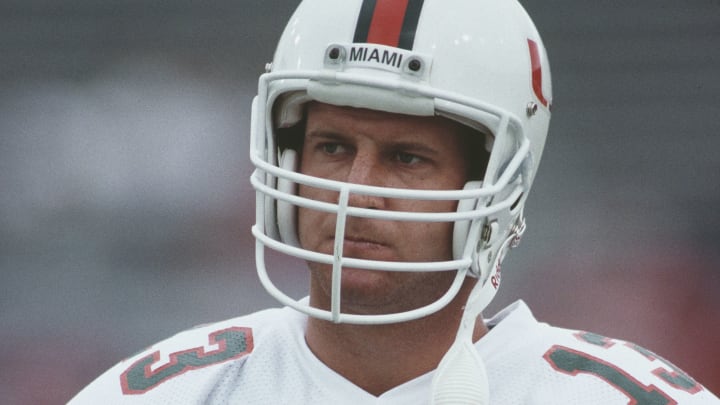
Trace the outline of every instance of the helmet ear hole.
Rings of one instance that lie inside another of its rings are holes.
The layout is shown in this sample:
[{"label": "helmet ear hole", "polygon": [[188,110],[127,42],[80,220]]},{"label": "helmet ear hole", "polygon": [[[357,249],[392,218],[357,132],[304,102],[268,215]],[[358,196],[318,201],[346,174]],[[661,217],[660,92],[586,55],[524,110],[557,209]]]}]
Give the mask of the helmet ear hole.
[{"label": "helmet ear hole", "polygon": [[[471,220],[455,221],[453,232],[453,253],[454,259],[459,259],[463,257],[469,234],[470,226],[472,222]],[[457,210],[457,212],[466,212],[475,209],[478,202],[478,198],[467,199],[459,200]],[[470,181],[465,184],[463,190],[471,190],[480,189],[482,186],[482,181]]]},{"label": "helmet ear hole", "polygon": [[[297,247],[299,247],[299,242],[297,236],[297,207],[291,203],[278,199],[276,203],[277,223],[280,240],[287,244]],[[285,149],[280,156],[279,166],[283,169],[295,172],[298,167],[298,152],[292,149]],[[297,184],[285,178],[281,177],[277,181],[277,187],[278,191],[284,194],[297,195]]]},{"label": "helmet ear hole", "polygon": [[512,212],[513,212],[519,207],[524,195],[524,193],[521,193],[513,204],[511,205],[510,210]]}]

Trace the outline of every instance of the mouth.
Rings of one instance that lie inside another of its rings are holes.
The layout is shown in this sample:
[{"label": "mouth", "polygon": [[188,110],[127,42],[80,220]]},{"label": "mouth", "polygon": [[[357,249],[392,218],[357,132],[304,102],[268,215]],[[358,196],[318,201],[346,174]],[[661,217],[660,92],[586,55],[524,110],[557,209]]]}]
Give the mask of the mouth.
[{"label": "mouth", "polygon": [[342,242],[342,255],[347,258],[351,258],[369,260],[394,261],[398,260],[398,239],[396,230],[389,227],[374,223],[355,221],[348,219],[343,234],[336,233],[335,224],[322,222],[313,227],[308,227],[308,235],[312,235],[314,227],[315,243],[308,244],[312,250],[323,253],[333,255],[334,248],[337,243]]},{"label": "mouth", "polygon": [[391,249],[389,244],[382,240],[366,236],[367,235],[346,235],[343,241],[343,256],[365,259],[386,260],[390,257]]},{"label": "mouth", "polygon": [[345,235],[344,240],[345,243],[363,244],[374,245],[384,246],[385,244],[384,242],[371,238],[370,238],[365,235],[356,235],[358,236],[350,235]]}]

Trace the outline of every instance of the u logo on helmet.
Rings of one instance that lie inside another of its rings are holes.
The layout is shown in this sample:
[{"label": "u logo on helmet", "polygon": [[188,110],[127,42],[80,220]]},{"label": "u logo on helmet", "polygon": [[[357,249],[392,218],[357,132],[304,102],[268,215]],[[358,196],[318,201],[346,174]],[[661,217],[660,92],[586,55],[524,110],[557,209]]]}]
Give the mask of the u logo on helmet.
[{"label": "u logo on helmet", "polygon": [[545,107],[550,108],[550,104],[546,97],[544,96],[542,86],[542,69],[541,58],[538,45],[535,41],[529,39],[527,40],[529,49],[531,62],[532,84],[533,91],[539,102]]}]

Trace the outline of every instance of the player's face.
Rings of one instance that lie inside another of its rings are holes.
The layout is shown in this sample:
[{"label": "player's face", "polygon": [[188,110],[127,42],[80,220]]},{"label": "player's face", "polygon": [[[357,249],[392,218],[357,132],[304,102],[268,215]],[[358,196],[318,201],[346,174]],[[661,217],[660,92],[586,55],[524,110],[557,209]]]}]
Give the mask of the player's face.
[{"label": "player's face", "polygon": [[[352,183],[387,187],[421,189],[461,189],[466,181],[467,164],[464,157],[459,125],[447,119],[436,117],[417,117],[315,103],[308,106],[305,138],[301,155],[301,172],[314,176]],[[389,261],[435,261],[452,259],[452,223],[427,223],[347,217],[343,254],[348,257]],[[359,313],[385,313],[412,309],[432,302],[446,291],[455,275],[453,271],[428,273],[388,272],[343,268],[342,283],[343,311]],[[300,208],[298,220],[299,239],[304,248],[332,255],[335,236],[335,214]],[[456,201],[409,200],[351,195],[348,202],[352,206],[399,211],[432,212],[453,212],[456,208]],[[312,305],[324,307],[328,305],[331,288],[331,266],[310,262]],[[300,196],[337,203],[338,193],[304,186],[299,189]]]}]

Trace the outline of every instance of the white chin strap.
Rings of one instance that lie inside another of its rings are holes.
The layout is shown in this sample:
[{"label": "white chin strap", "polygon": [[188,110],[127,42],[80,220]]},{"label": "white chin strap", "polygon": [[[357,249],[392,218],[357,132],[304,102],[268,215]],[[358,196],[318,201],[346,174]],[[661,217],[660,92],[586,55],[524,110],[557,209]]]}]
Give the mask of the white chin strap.
[{"label": "white chin strap", "polygon": [[431,404],[436,405],[461,405],[465,404],[482,405],[489,404],[489,385],[487,373],[484,363],[474,346],[473,339],[474,328],[482,312],[495,296],[500,284],[500,265],[509,248],[515,247],[525,229],[525,222],[521,215],[515,228],[501,246],[497,253],[490,273],[485,280],[481,280],[476,284],[468,298],[460,325],[454,342],[442,359],[435,372],[432,383]]}]

